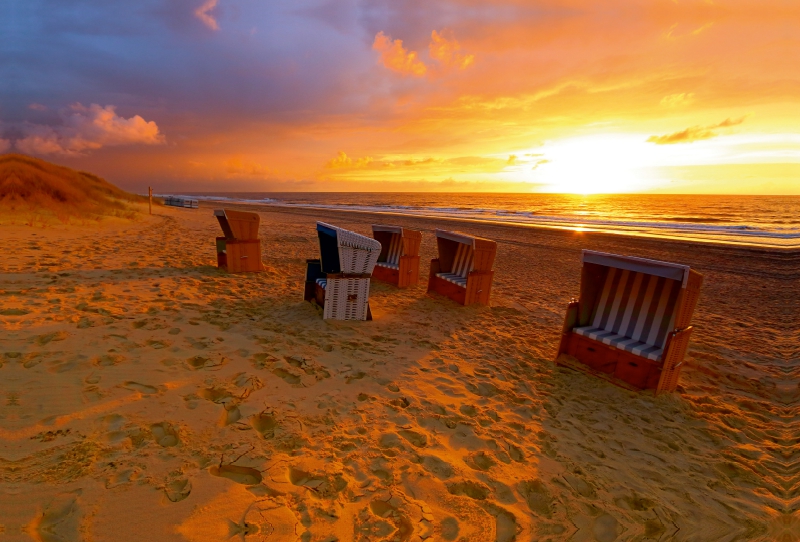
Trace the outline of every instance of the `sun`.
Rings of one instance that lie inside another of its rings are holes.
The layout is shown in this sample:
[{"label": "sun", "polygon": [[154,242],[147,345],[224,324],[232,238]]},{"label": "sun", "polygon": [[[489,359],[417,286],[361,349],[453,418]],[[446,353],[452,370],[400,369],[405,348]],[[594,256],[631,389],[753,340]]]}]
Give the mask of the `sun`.
[{"label": "sun", "polygon": [[601,134],[559,140],[546,144],[543,153],[545,158],[540,165],[530,172],[530,180],[542,186],[542,191],[560,193],[585,194],[638,192],[653,188],[658,184],[653,175],[653,152],[639,135]]}]

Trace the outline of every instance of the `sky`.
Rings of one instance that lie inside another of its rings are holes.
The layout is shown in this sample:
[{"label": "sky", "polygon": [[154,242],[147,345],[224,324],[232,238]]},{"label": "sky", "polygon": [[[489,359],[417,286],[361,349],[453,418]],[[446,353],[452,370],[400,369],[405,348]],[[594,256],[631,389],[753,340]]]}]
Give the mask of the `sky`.
[{"label": "sky", "polygon": [[19,152],[92,172],[130,190],[183,191],[458,191],[479,192],[800,194],[800,1],[791,0],[176,0],[3,0],[0,4],[0,152]]}]

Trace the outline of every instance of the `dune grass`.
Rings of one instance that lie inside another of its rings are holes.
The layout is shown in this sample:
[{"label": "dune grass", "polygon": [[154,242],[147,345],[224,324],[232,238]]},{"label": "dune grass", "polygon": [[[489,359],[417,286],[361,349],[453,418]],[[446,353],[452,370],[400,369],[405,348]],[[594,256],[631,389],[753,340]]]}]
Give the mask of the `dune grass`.
[{"label": "dune grass", "polygon": [[146,203],[146,197],[128,193],[92,174],[56,165],[37,158],[16,154],[0,155],[0,225],[28,225],[81,224],[98,221],[111,217],[132,220],[139,212],[137,203]]}]

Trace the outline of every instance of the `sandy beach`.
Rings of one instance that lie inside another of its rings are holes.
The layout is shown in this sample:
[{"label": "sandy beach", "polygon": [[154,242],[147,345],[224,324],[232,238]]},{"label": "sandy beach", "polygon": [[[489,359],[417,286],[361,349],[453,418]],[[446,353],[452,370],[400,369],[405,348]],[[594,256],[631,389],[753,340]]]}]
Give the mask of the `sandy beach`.
[{"label": "sandy beach", "polygon": [[[0,390],[0,477],[0,521],[3,540],[65,541],[428,541],[800,540],[800,483],[797,472],[799,330],[797,295],[786,295],[797,282],[798,254],[607,235],[370,214],[247,206],[260,211],[264,274],[232,275],[216,269],[214,238],[220,229],[207,203],[197,211],[158,207],[152,216],[84,227],[0,227]],[[657,396],[632,392],[553,363],[567,301],[579,292],[580,250],[585,248],[685,263],[706,276],[678,393]],[[318,256],[314,221],[323,220],[369,235],[371,223],[392,223],[423,230],[421,285],[405,290],[372,281],[373,322],[322,321],[320,309],[302,300],[305,259]],[[436,227],[460,230],[498,241],[492,306],[465,308],[425,291]]]}]

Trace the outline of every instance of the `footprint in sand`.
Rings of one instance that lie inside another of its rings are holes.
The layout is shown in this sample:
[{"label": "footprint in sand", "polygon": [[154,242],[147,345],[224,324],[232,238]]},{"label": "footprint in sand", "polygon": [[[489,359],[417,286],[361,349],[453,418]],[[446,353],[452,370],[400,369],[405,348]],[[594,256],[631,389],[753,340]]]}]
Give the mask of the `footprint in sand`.
[{"label": "footprint in sand", "polygon": [[96,357],[92,360],[92,363],[97,366],[113,366],[126,361],[126,357],[118,354],[104,354],[104,355]]},{"label": "footprint in sand", "polygon": [[423,468],[440,479],[447,479],[452,477],[454,473],[454,468],[448,463],[434,456],[422,456],[422,464]]},{"label": "footprint in sand", "polygon": [[518,493],[524,498],[530,509],[534,514],[548,518],[552,516],[552,508],[553,500],[549,491],[545,485],[538,479],[520,482],[517,487]]},{"label": "footprint in sand", "polygon": [[[371,501],[369,505],[369,509],[373,517],[365,516],[360,517],[361,520],[356,525],[357,532],[364,533],[365,539],[374,540],[395,540],[399,542],[404,542],[408,540],[413,533],[413,527],[408,518],[398,512],[397,508],[388,502],[376,499]],[[393,533],[393,537],[389,538]]]},{"label": "footprint in sand", "polygon": [[63,331],[59,331],[57,332],[53,332],[36,336],[32,341],[39,345],[43,346],[51,342],[58,341],[62,341],[68,338],[69,334]]},{"label": "footprint in sand", "polygon": [[201,356],[195,356],[190,358],[186,362],[189,367],[194,370],[206,369],[219,367],[227,363],[227,358],[222,357],[217,361]]},{"label": "footprint in sand", "polygon": [[427,436],[418,432],[410,430],[402,430],[397,433],[414,446],[420,448],[427,446]]},{"label": "footprint in sand", "polygon": [[86,402],[96,402],[101,400],[104,396],[98,386],[88,386],[82,390],[82,396]]},{"label": "footprint in sand", "polygon": [[511,512],[493,504],[486,507],[486,510],[495,517],[495,542],[512,542],[516,539],[517,527],[516,517]]},{"label": "footprint in sand", "polygon": [[230,425],[240,420],[242,416],[238,404],[234,403],[227,403],[223,405],[224,409],[222,414],[220,418],[219,425],[223,427]]},{"label": "footprint in sand", "polygon": [[279,426],[279,424],[273,415],[265,412],[262,412],[251,417],[251,424],[266,441],[275,437],[275,431]]},{"label": "footprint in sand", "polygon": [[447,486],[448,492],[454,495],[465,496],[477,500],[485,500],[488,496],[490,492],[489,488],[479,482],[469,481],[461,481],[463,482],[452,483]]},{"label": "footprint in sand", "polygon": [[273,370],[272,373],[282,379],[293,387],[302,387],[301,376],[291,373],[285,369],[280,367]]},{"label": "footprint in sand", "polygon": [[451,541],[455,541],[458,537],[460,529],[459,523],[457,519],[453,517],[447,517],[442,520],[439,529],[441,538],[449,542]]},{"label": "footprint in sand", "polygon": [[145,395],[154,394],[158,392],[158,389],[152,386],[147,385],[132,381],[127,381],[121,386],[132,391],[137,391]]},{"label": "footprint in sand", "polygon": [[169,482],[165,485],[164,490],[167,497],[171,502],[178,502],[187,498],[191,492],[192,487],[190,481],[184,478],[180,478]]},{"label": "footprint in sand", "polygon": [[163,422],[151,425],[151,431],[157,443],[163,447],[173,447],[180,443],[180,441],[177,432],[173,426],[167,422]]},{"label": "footprint in sand", "polygon": [[105,486],[108,490],[109,489],[135,481],[139,476],[140,472],[136,469],[125,469],[117,472],[107,479]]},{"label": "footprint in sand", "polygon": [[233,395],[225,389],[211,387],[213,388],[207,388],[199,391],[198,394],[201,398],[211,401],[218,404],[223,404],[232,400],[233,400]]},{"label": "footprint in sand", "polygon": [[524,451],[523,453],[522,449],[512,444],[508,444],[508,454],[513,461],[520,462],[524,462],[525,458]]},{"label": "footprint in sand", "polygon": [[262,479],[262,474],[257,470],[253,468],[227,464],[218,466],[214,466],[209,469],[210,474],[229,479],[237,483],[244,485],[253,485],[261,483]]},{"label": "footprint in sand", "polygon": [[497,464],[494,458],[483,451],[479,451],[471,454],[465,459],[465,463],[474,470],[484,471],[488,471],[489,469]]},{"label": "footprint in sand", "polygon": [[79,533],[80,523],[77,511],[81,489],[69,493],[57,495],[47,506],[36,522],[30,525],[28,529],[36,529],[31,533],[35,539],[45,541],[72,540],[79,540],[81,537]]}]

